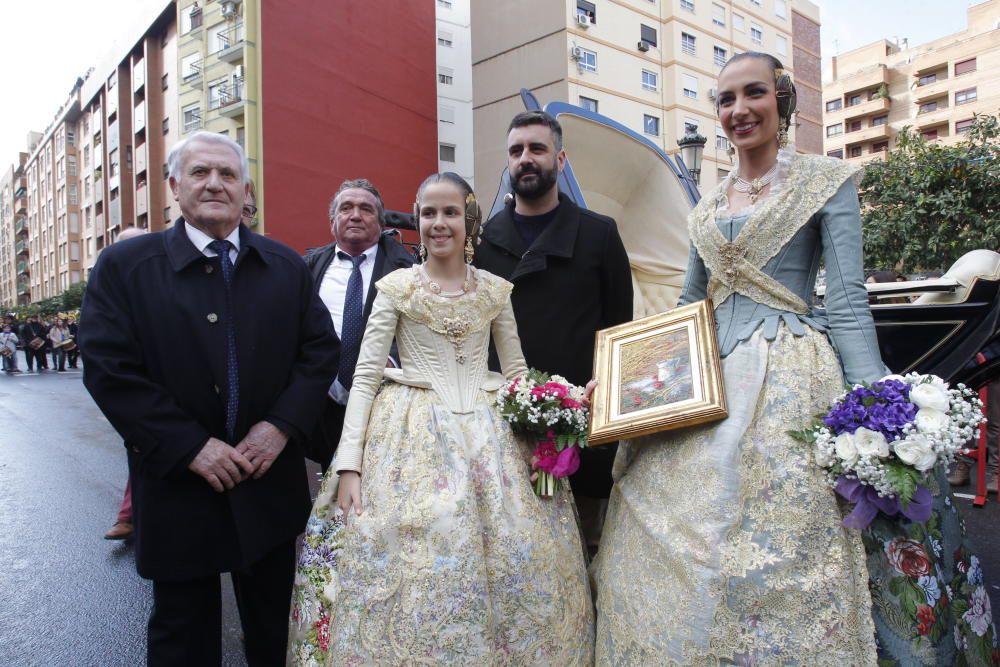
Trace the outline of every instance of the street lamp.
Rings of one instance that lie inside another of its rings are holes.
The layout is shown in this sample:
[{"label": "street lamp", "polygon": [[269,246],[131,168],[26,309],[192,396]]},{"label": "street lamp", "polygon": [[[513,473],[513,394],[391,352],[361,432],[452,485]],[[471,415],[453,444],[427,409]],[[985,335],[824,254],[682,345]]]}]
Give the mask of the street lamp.
[{"label": "street lamp", "polygon": [[707,139],[699,134],[698,134],[696,125],[689,123],[685,123],[685,135],[680,139],[677,142],[681,150],[682,158],[696,185],[700,185],[700,176],[703,152]]}]

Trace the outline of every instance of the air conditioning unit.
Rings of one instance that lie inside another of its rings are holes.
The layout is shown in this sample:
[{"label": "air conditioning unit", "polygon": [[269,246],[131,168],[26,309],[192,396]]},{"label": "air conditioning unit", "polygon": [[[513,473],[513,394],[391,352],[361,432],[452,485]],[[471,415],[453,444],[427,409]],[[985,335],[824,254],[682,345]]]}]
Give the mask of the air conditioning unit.
[{"label": "air conditioning unit", "polygon": [[587,15],[583,14],[576,14],[576,21],[579,26],[585,29],[589,28],[592,24],[591,19]]},{"label": "air conditioning unit", "polygon": [[642,52],[647,52],[650,48],[649,44],[645,40],[640,40],[637,45],[638,50]]},{"label": "air conditioning unit", "polygon": [[577,61],[583,59],[584,55],[584,50],[580,46],[575,46],[570,49],[570,56],[572,60]]},{"label": "air conditioning unit", "polygon": [[715,101],[718,95],[718,91],[716,87],[713,87],[709,89],[708,94],[708,99],[711,101]]},{"label": "air conditioning unit", "polygon": [[227,17],[236,16],[237,10],[238,0],[222,0],[220,4],[221,4],[221,16]]}]

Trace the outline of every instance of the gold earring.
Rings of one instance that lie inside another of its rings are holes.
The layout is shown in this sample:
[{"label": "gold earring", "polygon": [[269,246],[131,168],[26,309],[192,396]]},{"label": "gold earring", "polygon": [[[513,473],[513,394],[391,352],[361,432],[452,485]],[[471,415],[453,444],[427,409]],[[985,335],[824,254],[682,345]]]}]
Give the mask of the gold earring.
[{"label": "gold earring", "polygon": [[730,160],[731,164],[733,164],[736,153],[735,147],[731,143],[727,150],[728,156]]},{"label": "gold earring", "polygon": [[779,121],[779,130],[777,134],[777,142],[779,148],[785,148],[789,142],[788,131],[789,124],[787,120],[782,117]]},{"label": "gold earring", "polygon": [[428,253],[426,248],[421,241],[418,247],[418,255],[421,262],[422,263],[426,262]]},{"label": "gold earring", "polygon": [[471,264],[473,260],[474,254],[473,242],[471,236],[467,236],[465,244],[465,260],[467,264]]}]

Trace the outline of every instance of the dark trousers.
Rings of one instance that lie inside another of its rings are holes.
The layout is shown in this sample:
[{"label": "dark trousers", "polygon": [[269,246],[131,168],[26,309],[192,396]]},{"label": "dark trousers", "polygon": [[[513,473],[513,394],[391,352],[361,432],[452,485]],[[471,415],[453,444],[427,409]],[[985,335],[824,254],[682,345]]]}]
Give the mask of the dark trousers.
[{"label": "dark trousers", "polygon": [[38,370],[48,367],[47,358],[44,347],[38,350],[35,350],[26,345],[24,349],[25,361],[29,372],[33,370],[36,359],[37,361]]},{"label": "dark trousers", "polygon": [[[214,667],[222,664],[221,647],[221,587],[220,574],[186,581],[153,581],[154,606],[149,620],[147,659],[149,667],[172,666],[176,665]],[[249,667],[279,667],[285,664],[290,603],[295,567],[295,540],[276,548],[245,572],[235,572],[231,575],[245,639],[245,653]]]},{"label": "dark trousers", "polygon": [[327,397],[319,422],[306,446],[306,457],[320,464],[322,472],[326,472],[330,466],[338,445],[342,432],[346,407]]}]

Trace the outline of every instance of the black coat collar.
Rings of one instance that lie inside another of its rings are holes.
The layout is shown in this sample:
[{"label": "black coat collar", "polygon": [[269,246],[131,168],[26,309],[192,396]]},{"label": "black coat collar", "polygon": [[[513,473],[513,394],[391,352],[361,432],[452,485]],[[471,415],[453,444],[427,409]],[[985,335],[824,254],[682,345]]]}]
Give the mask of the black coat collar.
[{"label": "black coat collar", "polygon": [[563,193],[559,193],[559,210],[554,220],[550,222],[530,247],[526,247],[525,243],[513,220],[514,202],[509,203],[506,207],[490,220],[483,230],[483,239],[505,250],[520,259],[517,267],[511,276],[511,281],[523,275],[543,270],[547,267],[547,257],[572,258],[579,229],[580,208]]},{"label": "black coat collar", "polygon": [[[169,261],[175,272],[179,272],[196,260],[202,259],[206,256],[190,241],[184,227],[186,223],[182,217],[177,220],[171,229],[165,232],[164,241]],[[237,260],[237,264],[246,256],[251,253],[256,255],[266,264],[270,263],[261,246],[258,236],[250,231],[242,222],[239,227],[240,243],[240,251]]]}]

